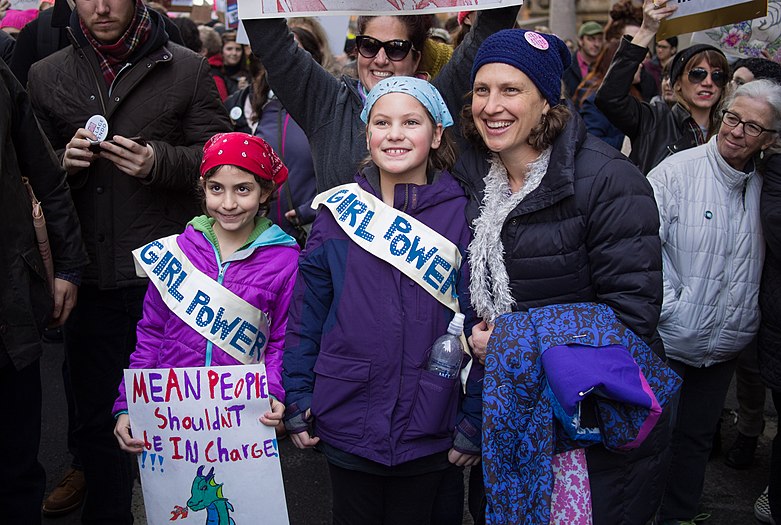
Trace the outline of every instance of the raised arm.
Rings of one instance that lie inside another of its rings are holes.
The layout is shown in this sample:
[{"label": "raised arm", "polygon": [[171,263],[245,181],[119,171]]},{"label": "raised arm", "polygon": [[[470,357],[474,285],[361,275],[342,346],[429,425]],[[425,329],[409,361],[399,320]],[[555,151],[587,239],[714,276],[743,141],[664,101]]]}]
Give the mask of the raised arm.
[{"label": "raised arm", "polygon": [[243,23],[249,37],[253,53],[261,60],[267,72],[270,87],[288,112],[304,131],[307,136],[311,136],[320,126],[322,122],[333,119],[333,112],[329,109],[335,105],[340,91],[341,82],[325,70],[313,59],[309,53],[297,45],[284,18],[244,20]]},{"label": "raised arm", "polygon": [[647,132],[655,127],[653,121],[655,115],[650,106],[636,99],[629,94],[637,69],[647,56],[649,46],[653,43],[661,21],[673,14],[677,8],[673,6],[665,6],[667,0],[645,0],[643,21],[640,30],[633,38],[624,37],[621,42],[595,100],[597,106],[613,124],[633,141],[640,133]]}]

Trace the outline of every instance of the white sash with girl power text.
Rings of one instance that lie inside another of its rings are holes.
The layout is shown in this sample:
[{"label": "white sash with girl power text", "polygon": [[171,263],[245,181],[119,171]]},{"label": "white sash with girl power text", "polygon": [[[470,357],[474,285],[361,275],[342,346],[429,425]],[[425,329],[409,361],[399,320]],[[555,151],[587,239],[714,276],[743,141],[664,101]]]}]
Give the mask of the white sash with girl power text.
[{"label": "white sash with girl power text", "polygon": [[[388,205],[355,183],[338,186],[316,196],[311,205],[314,210],[324,204],[350,239],[363,249],[393,266],[414,281],[442,304],[456,313],[460,312],[456,287],[461,263],[461,255],[456,245],[434,230],[411,216]],[[464,385],[472,362],[462,370],[461,380]],[[469,355],[467,343],[461,335],[464,352]]]},{"label": "white sash with girl power text", "polygon": [[262,362],[269,335],[269,321],[267,315],[196,268],[189,260],[176,242],[177,234],[150,243],[133,251],[137,274],[142,277],[148,276],[159,292],[166,305],[173,313],[205,338],[243,364],[248,365]]}]

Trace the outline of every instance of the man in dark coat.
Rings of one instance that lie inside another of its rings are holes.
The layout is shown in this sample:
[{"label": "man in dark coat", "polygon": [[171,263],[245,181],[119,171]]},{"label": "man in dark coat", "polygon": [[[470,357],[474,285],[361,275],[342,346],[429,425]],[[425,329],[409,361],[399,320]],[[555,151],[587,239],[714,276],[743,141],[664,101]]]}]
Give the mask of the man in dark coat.
[{"label": "man in dark coat", "polygon": [[[131,504],[132,482],[131,458],[120,450],[113,435],[112,407],[122,375],[135,345],[135,328],[141,314],[147,281],[136,276],[130,251],[157,238],[181,232],[187,221],[200,211],[195,189],[203,144],[216,133],[230,131],[230,121],[219,99],[204,58],[170,41],[162,16],[137,0],[77,0],[67,30],[71,45],[34,64],[29,72],[28,87],[35,112],[68,174],[91,263],[85,270],[80,302],[65,328],[65,344],[79,424],[76,437],[89,490],[83,508],[83,523],[132,524]],[[97,137],[86,124],[95,115],[102,116],[108,128],[106,137],[94,153],[89,146]]]},{"label": "man in dark coat", "polygon": [[[41,388],[39,361],[42,354],[41,334],[48,323],[61,324],[67,319],[75,303],[80,269],[87,264],[87,256],[83,246],[78,219],[63,171],[36,121],[26,93],[5,64],[0,60],[0,198],[0,221],[3,225],[2,246],[0,250],[0,396],[0,408],[5,422],[0,437],[0,450],[7,452],[3,464],[3,481],[0,485],[0,505],[3,523],[35,524],[41,522],[40,508],[45,484],[45,473],[37,460],[41,429]],[[55,273],[53,298],[48,289],[47,278],[33,228],[31,202],[21,178],[27,176],[36,195],[43,204]]]}]

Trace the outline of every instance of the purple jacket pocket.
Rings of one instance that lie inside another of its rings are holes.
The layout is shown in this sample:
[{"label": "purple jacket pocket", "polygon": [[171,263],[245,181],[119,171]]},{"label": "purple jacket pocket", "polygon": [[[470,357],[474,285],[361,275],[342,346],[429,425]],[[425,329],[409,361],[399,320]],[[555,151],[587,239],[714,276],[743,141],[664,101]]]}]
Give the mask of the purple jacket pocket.
[{"label": "purple jacket pocket", "polygon": [[421,438],[444,438],[452,435],[455,423],[459,398],[459,379],[447,379],[426,370],[420,370],[420,375],[411,409],[409,422],[403,436],[403,441],[407,442]]},{"label": "purple jacket pocket", "polygon": [[370,361],[320,352],[314,367],[315,381],[311,409],[317,425],[322,425],[329,433],[340,434],[347,436],[360,437],[364,436],[369,405],[369,381],[371,365]]}]

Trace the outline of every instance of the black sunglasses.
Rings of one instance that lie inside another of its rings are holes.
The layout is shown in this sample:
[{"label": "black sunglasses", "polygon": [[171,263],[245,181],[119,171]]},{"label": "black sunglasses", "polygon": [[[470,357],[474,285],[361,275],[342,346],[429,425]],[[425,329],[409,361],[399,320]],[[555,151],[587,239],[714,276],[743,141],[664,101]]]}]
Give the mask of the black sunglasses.
[{"label": "black sunglasses", "polygon": [[413,50],[413,44],[408,40],[396,39],[383,42],[372,37],[363,35],[358,35],[355,40],[357,49],[360,55],[366,58],[373,58],[379,53],[380,49],[384,49],[387,58],[392,61],[400,61],[407,57],[410,51]]},{"label": "black sunglasses", "polygon": [[[688,74],[688,80],[694,84],[700,84],[706,79],[709,73],[706,69],[699,67],[695,67],[690,70]],[[727,80],[727,74],[720,70],[710,71],[710,76],[713,83],[722,88],[726,85]]]}]

